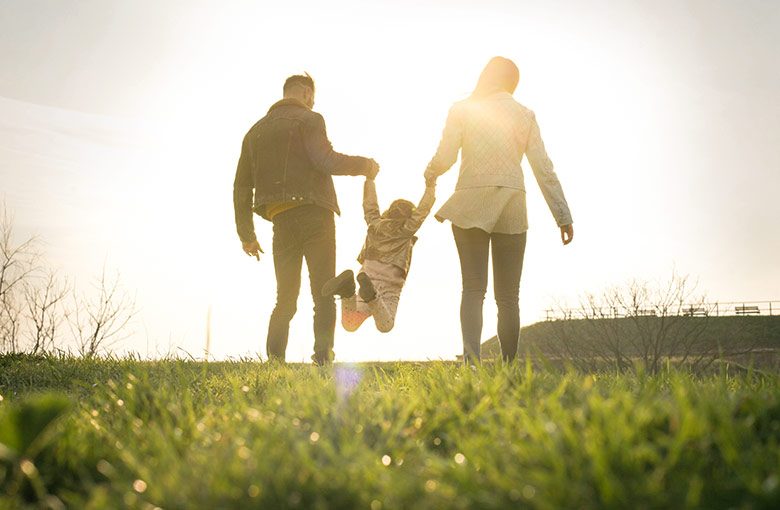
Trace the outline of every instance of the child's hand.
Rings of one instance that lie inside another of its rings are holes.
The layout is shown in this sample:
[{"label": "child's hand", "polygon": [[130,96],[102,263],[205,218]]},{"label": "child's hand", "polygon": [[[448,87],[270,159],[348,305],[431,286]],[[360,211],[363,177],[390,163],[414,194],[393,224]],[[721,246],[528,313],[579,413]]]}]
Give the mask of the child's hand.
[{"label": "child's hand", "polygon": [[378,173],[380,168],[378,163],[375,160],[371,159],[369,164],[369,168],[365,175],[367,180],[374,180]]}]

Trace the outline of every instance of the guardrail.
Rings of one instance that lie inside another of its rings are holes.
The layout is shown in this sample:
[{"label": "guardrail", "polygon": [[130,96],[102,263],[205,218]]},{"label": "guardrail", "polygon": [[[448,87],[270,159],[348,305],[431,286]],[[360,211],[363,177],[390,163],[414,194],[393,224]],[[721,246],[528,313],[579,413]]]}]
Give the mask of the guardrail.
[{"label": "guardrail", "polygon": [[590,307],[586,306],[578,308],[560,309],[545,309],[545,321],[575,319],[611,318],[646,316],[678,316],[701,317],[742,316],[780,316],[780,301],[742,301],[740,302],[725,302],[677,304],[664,307]]}]

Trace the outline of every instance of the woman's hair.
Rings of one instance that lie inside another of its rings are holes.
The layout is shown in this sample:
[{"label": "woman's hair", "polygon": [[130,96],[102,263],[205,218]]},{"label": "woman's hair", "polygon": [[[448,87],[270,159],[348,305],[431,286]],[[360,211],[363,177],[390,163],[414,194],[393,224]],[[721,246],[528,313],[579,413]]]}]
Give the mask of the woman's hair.
[{"label": "woman's hair", "polygon": [[390,219],[407,219],[411,217],[415,207],[413,203],[404,199],[399,199],[394,201],[386,211],[382,215],[383,218]]},{"label": "woman's hair", "polygon": [[481,98],[496,92],[504,91],[513,94],[519,81],[519,70],[513,61],[506,58],[498,56],[491,59],[482,71],[476,86],[471,96],[473,98]]}]

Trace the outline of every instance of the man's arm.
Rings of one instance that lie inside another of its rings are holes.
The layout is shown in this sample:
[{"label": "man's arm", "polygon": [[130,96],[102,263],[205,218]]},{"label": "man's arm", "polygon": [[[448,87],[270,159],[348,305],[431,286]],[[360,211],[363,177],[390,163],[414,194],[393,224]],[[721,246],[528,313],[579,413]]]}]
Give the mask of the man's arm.
[{"label": "man's arm", "polygon": [[430,162],[425,172],[426,179],[436,178],[450,169],[457,159],[462,143],[462,125],[456,105],[451,108],[448,114],[441,140],[436,153]]},{"label": "man's arm", "polygon": [[353,176],[362,175],[373,177],[378,171],[378,165],[371,159],[359,156],[352,156],[339,153],[333,150],[332,143],[328,140],[324,119],[320,114],[314,114],[313,119],[307,123],[304,129],[304,144],[309,157],[315,168],[322,173],[329,175],[349,175]]},{"label": "man's arm", "polygon": [[375,182],[373,179],[367,178],[364,185],[363,205],[365,222],[370,225],[372,222],[380,217],[380,213],[377,196]]},{"label": "man's arm", "polygon": [[540,130],[534,114],[532,113],[530,130],[526,150],[526,156],[532,168],[535,177],[545,199],[559,227],[567,226],[572,224],[572,217],[559,180],[553,168],[553,164],[547,154],[540,134]]},{"label": "man's arm", "polygon": [[256,236],[254,228],[252,207],[253,207],[254,186],[252,174],[253,158],[251,143],[250,143],[248,134],[244,139],[235,177],[233,191],[233,198],[235,221],[237,232],[242,243],[247,244],[256,241]]},{"label": "man's arm", "polygon": [[406,221],[404,225],[404,230],[412,234],[417,232],[429,214],[435,201],[435,186],[431,185],[426,187],[425,191],[418,205],[412,214],[411,218]]}]

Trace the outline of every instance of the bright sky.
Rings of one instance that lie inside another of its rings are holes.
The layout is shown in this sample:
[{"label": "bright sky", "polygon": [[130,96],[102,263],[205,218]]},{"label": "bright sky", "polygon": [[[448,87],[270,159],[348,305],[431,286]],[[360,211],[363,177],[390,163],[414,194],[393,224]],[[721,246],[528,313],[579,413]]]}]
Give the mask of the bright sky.
[{"label": "bright sky", "polygon": [[[15,216],[19,235],[39,234],[46,242],[47,260],[84,287],[105,267],[121,271],[124,286],[136,294],[140,313],[131,337],[117,348],[151,356],[180,348],[199,357],[203,352],[207,309],[212,307],[212,352],[216,358],[264,353],[265,334],[275,295],[270,224],[255,219],[260,239],[268,254],[260,263],[243,255],[233,226],[232,183],[243,134],[279,98],[285,77],[306,70],[317,80],[317,105],[337,151],[374,157],[382,166],[377,188],[383,205],[400,196],[416,201],[423,190],[422,171],[435,150],[449,105],[469,94],[483,65],[495,54],[514,59],[522,74],[515,98],[536,112],[544,139],[566,193],[575,221],[575,242],[565,248],[533,178],[527,175],[530,224],[521,295],[523,323],[539,321],[550,304],[632,278],[649,279],[668,277],[673,268],[693,276],[712,300],[780,300],[780,150],[780,3],[767,1],[577,1],[305,2],[129,1],[5,0],[0,7],[0,192]],[[459,266],[449,227],[431,219],[423,226],[394,331],[381,336],[368,324],[355,335],[337,331],[336,351],[339,360],[452,359],[461,349],[458,313],[460,286]],[[338,269],[353,268],[363,239],[360,179],[339,177],[335,179],[343,214],[337,221]],[[288,346],[288,361],[308,360],[312,348],[311,299],[304,283]],[[495,334],[495,308],[490,287],[485,308],[485,339]],[[453,191],[456,167],[439,184],[437,205]]]}]

